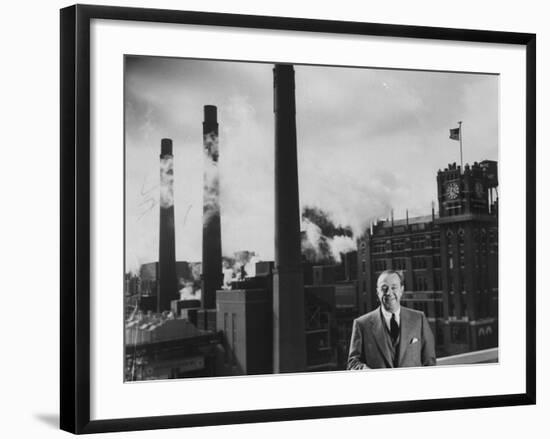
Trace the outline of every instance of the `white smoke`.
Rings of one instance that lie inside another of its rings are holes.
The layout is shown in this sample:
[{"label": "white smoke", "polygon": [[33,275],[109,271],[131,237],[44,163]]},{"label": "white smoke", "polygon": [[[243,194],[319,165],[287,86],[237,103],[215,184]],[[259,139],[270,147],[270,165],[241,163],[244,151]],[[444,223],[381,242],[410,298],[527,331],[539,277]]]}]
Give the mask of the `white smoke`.
[{"label": "white smoke", "polygon": [[256,263],[263,261],[255,252],[245,251],[239,251],[234,253],[234,257],[231,258],[227,257],[224,258],[223,267],[223,272],[224,276],[223,287],[225,289],[231,289],[231,282],[244,280],[256,276]]},{"label": "white smoke", "polygon": [[200,294],[200,290],[196,290],[199,291],[199,295],[198,298],[196,292],[193,288],[193,284],[188,282],[185,285],[179,292],[180,296],[180,300],[196,300],[200,299]]},{"label": "white smoke", "polygon": [[174,181],[173,162],[173,157],[162,157],[160,161],[160,208],[168,208],[173,206],[174,202],[173,185]]},{"label": "white smoke", "polygon": [[323,235],[321,228],[306,217],[302,218],[301,230],[305,232],[302,241],[302,251],[308,260],[315,262],[327,261],[332,258],[338,264],[341,260],[341,255],[357,249],[356,242],[353,237],[342,235],[337,235],[331,238],[327,236]]},{"label": "white smoke", "polygon": [[330,260],[330,252],[326,237],[324,237],[319,226],[307,219],[303,217],[301,230],[305,232],[302,236],[302,240],[301,244],[302,248],[302,254],[305,254],[307,260],[313,262],[320,262]]},{"label": "white smoke", "polygon": [[315,224],[308,219],[303,217],[302,221],[301,230],[305,232],[306,239],[304,245],[309,249],[314,249],[315,253],[319,253],[319,247],[322,236],[321,228]]},{"label": "white smoke", "polygon": [[328,239],[330,247],[331,252],[336,262],[341,262],[341,254],[344,254],[353,251],[357,249],[356,242],[352,237],[342,235],[338,235],[333,237],[332,239]]},{"label": "white smoke", "polygon": [[219,214],[220,209],[219,202],[219,181],[218,158],[218,136],[213,133],[204,134],[204,196],[204,208],[203,225],[206,225],[214,215]]},{"label": "white smoke", "polygon": [[218,161],[219,151],[219,142],[218,135],[213,132],[204,134],[203,138],[203,142],[205,150],[206,155],[212,160],[216,162]]},{"label": "white smoke", "polygon": [[224,268],[223,271],[224,278],[223,279],[223,284],[222,288],[225,289],[230,289],[231,283],[233,281],[234,277],[234,272],[232,268]]}]

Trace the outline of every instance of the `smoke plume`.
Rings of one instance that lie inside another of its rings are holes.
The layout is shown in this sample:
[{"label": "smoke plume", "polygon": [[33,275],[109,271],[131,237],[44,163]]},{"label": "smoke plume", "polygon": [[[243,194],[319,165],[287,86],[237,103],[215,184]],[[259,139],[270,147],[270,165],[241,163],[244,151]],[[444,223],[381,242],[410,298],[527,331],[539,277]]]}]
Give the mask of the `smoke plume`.
[{"label": "smoke plume", "polygon": [[203,226],[207,225],[213,216],[219,214],[219,183],[218,160],[219,153],[218,148],[218,137],[215,133],[204,134],[204,205]]},{"label": "smoke plume", "polygon": [[160,208],[168,208],[173,206],[174,202],[173,185],[174,181],[173,162],[173,157],[162,157],[160,160]]},{"label": "smoke plume", "polygon": [[302,239],[301,244],[302,250],[302,254],[307,261],[311,262],[324,264],[339,263],[341,259],[341,254],[356,250],[356,243],[353,237],[353,232],[349,226],[336,225],[333,221],[328,213],[319,208],[313,207],[304,207],[302,214]]},{"label": "smoke plume", "polygon": [[256,276],[256,263],[263,260],[253,252],[245,250],[243,251],[235,252],[233,257],[223,257],[224,288],[229,289],[232,281],[241,280]]}]

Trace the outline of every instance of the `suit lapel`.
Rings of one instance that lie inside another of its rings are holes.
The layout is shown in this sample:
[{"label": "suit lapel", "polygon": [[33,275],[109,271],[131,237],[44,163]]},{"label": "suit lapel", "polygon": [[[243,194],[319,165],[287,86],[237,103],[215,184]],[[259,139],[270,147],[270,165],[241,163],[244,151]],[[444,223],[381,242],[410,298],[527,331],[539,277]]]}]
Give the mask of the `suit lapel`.
[{"label": "suit lapel", "polygon": [[391,354],[388,346],[386,341],[386,337],[384,323],[382,317],[380,308],[377,309],[376,317],[372,321],[372,331],[378,347],[387,364],[391,366],[388,367],[393,367],[391,359]]},{"label": "suit lapel", "polygon": [[409,335],[411,330],[411,326],[410,315],[406,308],[401,307],[400,318],[400,335],[399,350],[398,359],[399,357],[398,366],[401,366],[401,362],[410,342]]}]

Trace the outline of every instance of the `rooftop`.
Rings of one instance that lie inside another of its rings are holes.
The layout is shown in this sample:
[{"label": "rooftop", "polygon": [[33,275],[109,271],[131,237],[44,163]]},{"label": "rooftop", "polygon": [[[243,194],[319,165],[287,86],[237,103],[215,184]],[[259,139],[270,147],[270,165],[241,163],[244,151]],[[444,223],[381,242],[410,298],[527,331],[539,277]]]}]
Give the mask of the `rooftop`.
[{"label": "rooftop", "polygon": [[[432,214],[428,215],[413,217],[402,219],[394,220],[392,226],[392,221],[389,219],[378,223],[379,227],[389,228],[393,226],[401,226],[417,224],[425,223],[429,223],[433,221]],[[438,214],[435,214],[435,219],[438,219]]]},{"label": "rooftop", "polygon": [[166,318],[160,315],[153,316],[143,316],[131,318],[126,321],[125,329],[126,333],[125,341],[126,345],[136,345],[169,341],[174,340],[191,338],[205,335],[207,331],[200,330],[194,325],[186,319],[182,319]]}]

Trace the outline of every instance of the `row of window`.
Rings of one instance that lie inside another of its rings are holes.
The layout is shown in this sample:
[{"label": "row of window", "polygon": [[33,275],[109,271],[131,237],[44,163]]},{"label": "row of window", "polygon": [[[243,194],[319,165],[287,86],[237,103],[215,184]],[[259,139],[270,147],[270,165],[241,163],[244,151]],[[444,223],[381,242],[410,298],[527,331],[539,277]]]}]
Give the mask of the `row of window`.
[{"label": "row of window", "polygon": [[[439,272],[435,272],[432,279],[433,283],[433,289],[431,287],[428,276],[425,275],[413,274],[413,280],[412,291],[442,291],[442,284],[441,275]],[[363,281],[363,291],[366,291],[367,288],[366,281]],[[378,271],[384,271],[382,270],[375,270]]]},{"label": "row of window", "polygon": [[[411,239],[407,238],[399,238],[391,240],[373,242],[372,247],[372,253],[383,253],[393,251],[404,251],[409,247],[416,250],[425,248],[430,246],[436,248],[440,246],[440,237],[427,235],[425,236],[413,236]],[[474,241],[483,244],[498,244],[498,236],[496,230],[487,230],[484,228],[479,229],[475,228],[473,232]],[[463,245],[465,238],[465,231],[462,227],[456,230],[448,229],[446,234],[450,240],[456,236],[458,242]]]},{"label": "row of window", "polygon": [[436,318],[440,318],[444,316],[443,307],[443,302],[440,300],[424,300],[420,301],[416,300],[405,300],[406,306],[423,312],[427,317]]},{"label": "row of window", "polygon": [[[428,257],[424,256],[418,256],[410,258],[412,259],[411,265],[413,269],[424,269],[428,268]],[[396,270],[404,270],[408,269],[407,264],[407,258],[399,257],[401,258],[394,258],[392,261],[392,268]],[[373,261],[374,271],[383,271],[389,268],[386,259],[376,259]],[[432,268],[441,268],[441,259],[440,255],[434,255],[432,259]],[[364,259],[362,262],[362,272],[366,274],[367,266],[366,262]]]},{"label": "row of window", "polygon": [[[484,244],[487,243],[494,244],[498,243],[498,235],[496,229],[491,229],[487,230],[486,228],[477,229],[479,228],[474,228],[472,234],[475,242]],[[450,229],[447,230],[446,235],[451,240],[455,235],[459,243],[464,243],[465,231],[462,227],[457,228],[456,230]]]},{"label": "row of window", "polygon": [[383,253],[393,251],[404,251],[409,247],[415,250],[423,249],[427,247],[432,247],[436,248],[440,247],[440,236],[417,236],[410,239],[399,238],[401,239],[388,240],[384,242],[376,242],[372,244],[372,253]]},{"label": "row of window", "polygon": [[[428,277],[421,275],[416,275],[416,273],[413,277],[414,291],[427,291],[432,290],[429,284]],[[442,291],[442,281],[440,272],[435,272],[433,276],[433,291]]]},{"label": "row of window", "polygon": [[[428,280],[432,274],[421,271],[422,272],[413,272],[413,282],[412,289],[416,291],[422,291],[431,290]],[[455,282],[455,277],[453,273],[449,273],[449,291],[462,291],[464,288],[463,271],[465,264],[464,255],[458,258],[461,270],[459,271],[458,282]],[[411,260],[411,268],[414,270],[423,270],[427,269],[427,257],[413,257]],[[408,270],[407,263],[407,258],[396,258],[392,260],[392,269],[404,272]],[[377,259],[373,261],[373,267],[375,272],[379,273],[390,268],[387,259]],[[439,270],[433,271],[433,290],[437,291],[442,290],[441,274]],[[441,268],[441,259],[439,255],[433,256],[433,268]],[[475,260],[476,267],[487,268],[487,260],[481,261],[477,256]],[[448,257],[448,263],[449,269],[453,271],[454,265],[454,258]],[[363,273],[366,273],[367,265],[365,260],[362,264]]]}]

